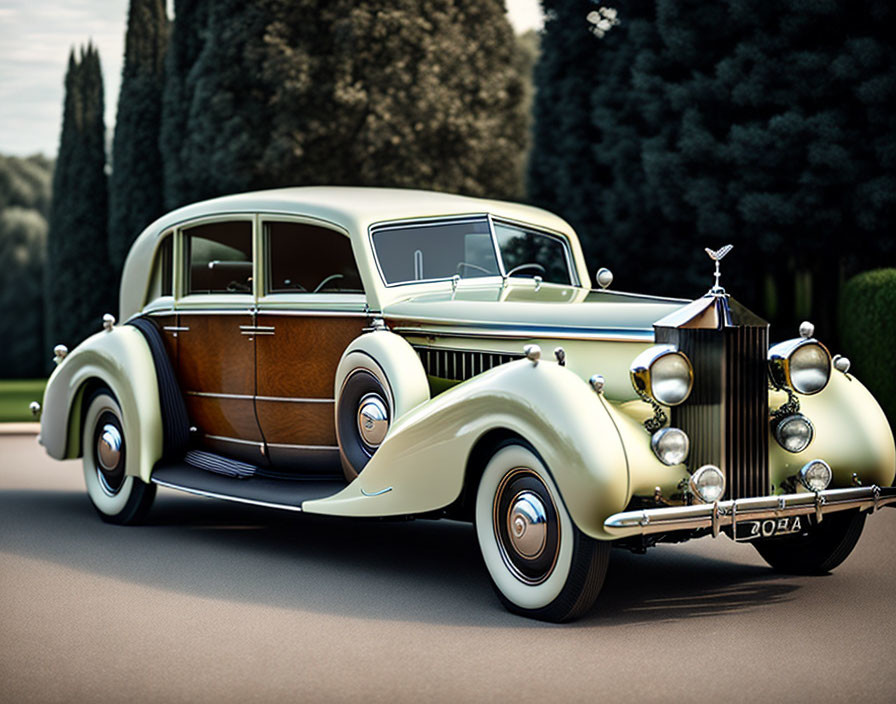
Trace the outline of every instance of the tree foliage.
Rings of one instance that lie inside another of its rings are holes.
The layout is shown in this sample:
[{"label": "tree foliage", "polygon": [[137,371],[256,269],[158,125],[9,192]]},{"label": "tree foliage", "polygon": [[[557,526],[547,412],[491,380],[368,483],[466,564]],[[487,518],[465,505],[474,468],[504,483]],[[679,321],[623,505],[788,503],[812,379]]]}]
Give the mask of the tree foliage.
[{"label": "tree foliage", "polygon": [[892,426],[896,428],[896,377],[892,370],[892,357],[896,344],[896,319],[893,314],[896,304],[896,269],[890,268],[867,271],[850,279],[845,285],[840,295],[838,315],[841,339],[846,353],[853,363],[853,371],[869,388],[882,405]]},{"label": "tree foliage", "polygon": [[103,113],[103,86],[99,54],[95,47],[90,44],[77,54],[71,52],[65,80],[65,95],[61,136],[53,181],[53,197],[50,210],[45,279],[46,304],[45,308],[47,339],[71,347],[99,328],[102,314],[117,309],[116,293],[112,289],[112,276],[108,260],[107,231],[108,203]]},{"label": "tree foliage", "polygon": [[3,273],[0,277],[0,347],[0,370],[4,378],[28,378],[42,375],[49,355],[43,341],[43,284],[42,275],[47,229],[46,217],[50,198],[50,182],[52,175],[52,162],[40,156],[21,158],[0,156],[0,260],[3,264]]},{"label": "tree foliage", "polygon": [[141,230],[163,213],[162,190],[162,164],[159,144],[165,48],[167,43],[168,23],[164,0],[130,0],[125,44],[125,53],[114,134],[112,170],[109,182],[109,263],[117,279],[130,246]]},{"label": "tree foliage", "polygon": [[[618,280],[662,293],[697,295],[709,285],[709,261],[702,261],[702,248],[732,242],[736,248],[723,265],[723,282],[736,297],[781,323],[811,315],[823,335],[833,334],[836,288],[844,273],[896,255],[892,231],[894,224],[896,137],[891,121],[896,98],[896,49],[888,30],[896,12],[883,0],[860,0],[855,3],[741,0],[708,3],[689,0],[628,1],[616,3],[621,23],[600,40],[589,35],[584,17],[595,5],[581,0],[549,0],[541,62],[537,68],[536,143],[529,172],[532,199],[570,216],[586,239],[586,249],[596,265],[618,260]],[[559,85],[545,85],[552,75],[559,76]]]},{"label": "tree foliage", "polygon": [[[516,68],[517,45],[500,0],[389,1],[266,0],[249,4],[228,0],[220,2],[178,2],[169,59],[162,133],[168,207],[223,193],[278,185],[339,184],[434,188],[483,195],[518,197],[526,128],[524,83]],[[189,17],[190,29],[179,27]]]}]

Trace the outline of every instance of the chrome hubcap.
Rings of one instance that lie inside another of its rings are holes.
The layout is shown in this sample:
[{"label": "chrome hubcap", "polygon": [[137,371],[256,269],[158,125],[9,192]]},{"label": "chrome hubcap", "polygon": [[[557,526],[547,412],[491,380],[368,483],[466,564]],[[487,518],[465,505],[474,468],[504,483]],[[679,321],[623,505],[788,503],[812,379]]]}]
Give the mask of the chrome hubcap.
[{"label": "chrome hubcap", "polygon": [[120,462],[121,454],[122,437],[118,428],[111,424],[106,424],[102,429],[97,444],[97,456],[99,463],[103,469],[110,471],[114,470]]},{"label": "chrome hubcap", "polygon": [[531,492],[525,491],[516,496],[511,505],[508,515],[508,533],[511,547],[519,554],[526,558],[533,559],[539,556],[544,549],[547,537],[547,519],[545,507],[540,498]]},{"label": "chrome hubcap", "polygon": [[384,401],[378,394],[372,393],[364,396],[360,401],[357,419],[358,429],[362,441],[370,448],[377,448],[382,442],[389,428],[388,410]]}]

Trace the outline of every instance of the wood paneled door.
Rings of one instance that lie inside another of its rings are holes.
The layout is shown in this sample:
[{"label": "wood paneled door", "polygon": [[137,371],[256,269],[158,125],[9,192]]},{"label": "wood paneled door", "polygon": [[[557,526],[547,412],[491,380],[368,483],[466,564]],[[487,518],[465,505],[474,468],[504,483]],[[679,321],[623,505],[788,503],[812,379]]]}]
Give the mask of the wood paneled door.
[{"label": "wood paneled door", "polygon": [[257,464],[264,461],[263,439],[254,412],[255,377],[255,337],[245,333],[254,327],[254,316],[249,310],[221,312],[185,311],[180,312],[180,327],[178,347],[178,374],[191,422],[197,429],[201,444],[212,450]]},{"label": "wood paneled door", "polygon": [[364,313],[348,314],[309,313],[300,315],[267,311],[258,312],[258,330],[265,331],[256,338],[257,369],[256,414],[266,442],[270,461],[275,467],[285,471],[318,474],[341,473],[335,430],[334,385],[337,366],[346,347],[360,334],[368,321]]}]

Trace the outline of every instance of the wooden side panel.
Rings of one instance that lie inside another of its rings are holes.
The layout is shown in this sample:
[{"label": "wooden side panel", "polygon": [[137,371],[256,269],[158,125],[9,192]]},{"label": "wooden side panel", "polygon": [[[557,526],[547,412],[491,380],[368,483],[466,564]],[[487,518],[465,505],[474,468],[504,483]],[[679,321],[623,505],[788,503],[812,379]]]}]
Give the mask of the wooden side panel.
[{"label": "wooden side panel", "polygon": [[[269,446],[269,457],[274,465],[290,471],[312,472],[338,469],[338,454],[321,449],[337,445],[335,430],[333,388],[337,366],[345,349],[363,330],[367,323],[366,316],[296,316],[259,312],[257,326],[273,328],[271,335],[259,335],[256,342],[257,358],[257,387],[256,410],[261,429]],[[323,399],[328,402],[305,401],[301,399]],[[309,450],[315,446],[322,450]]]},{"label": "wooden side panel", "polygon": [[[255,381],[255,336],[242,334],[240,326],[252,326],[253,319],[252,313],[228,314],[180,311],[179,324],[182,329],[178,334],[178,374],[190,417],[200,436],[213,435],[261,443],[262,438],[255,415],[254,405]],[[196,396],[197,393],[230,396]]]},{"label": "wooden side panel", "polygon": [[258,382],[258,395],[298,398],[332,398],[335,375],[341,355],[351,341],[361,334],[368,318],[360,316],[345,317],[325,316],[292,316],[258,312],[258,326],[274,326],[274,335],[260,335],[257,340]]},{"label": "wooden side panel", "polygon": [[293,444],[327,446],[335,447],[337,443],[334,424],[334,403],[302,403],[278,401],[266,401],[258,399],[256,405],[258,420],[264,430],[265,439],[268,443],[279,444]]}]

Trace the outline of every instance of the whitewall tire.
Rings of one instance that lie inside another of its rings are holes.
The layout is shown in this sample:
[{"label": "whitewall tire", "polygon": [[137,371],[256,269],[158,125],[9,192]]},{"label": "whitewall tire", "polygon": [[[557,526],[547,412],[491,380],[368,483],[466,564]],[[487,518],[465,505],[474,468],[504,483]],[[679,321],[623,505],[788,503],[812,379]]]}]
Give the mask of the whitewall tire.
[{"label": "whitewall tire", "polygon": [[484,470],[476,493],[475,522],[477,537],[485,564],[500,599],[509,610],[529,617],[556,622],[565,621],[582,615],[593,605],[603,583],[609,559],[610,545],[585,536],[572,522],[549,472],[536,453],[522,441],[511,441],[498,446]]},{"label": "whitewall tire", "polygon": [[136,477],[125,474],[126,455],[128,451],[120,406],[110,391],[103,389],[94,393],[87,402],[82,431],[83,470],[88,496],[102,519],[110,523],[127,524],[139,522],[150,508],[156,493],[156,485],[145,483]]}]

